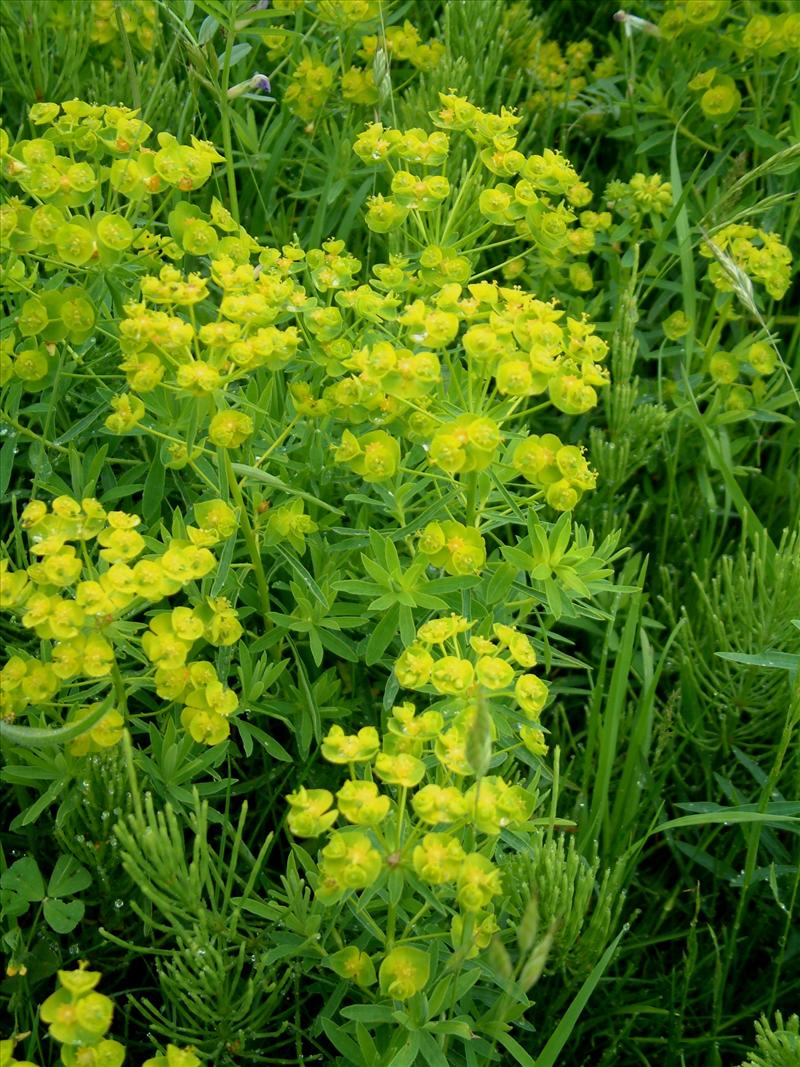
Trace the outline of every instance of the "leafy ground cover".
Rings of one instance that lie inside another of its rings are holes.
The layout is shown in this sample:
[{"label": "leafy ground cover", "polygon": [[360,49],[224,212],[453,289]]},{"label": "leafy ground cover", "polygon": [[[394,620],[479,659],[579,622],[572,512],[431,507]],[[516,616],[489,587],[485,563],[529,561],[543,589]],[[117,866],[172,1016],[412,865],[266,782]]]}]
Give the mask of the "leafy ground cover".
[{"label": "leafy ground cover", "polygon": [[797,292],[800,14],[791,0],[643,0],[622,13],[605,3],[469,0],[6,0],[2,27],[0,429],[1,781],[0,900],[5,967],[0,1065],[195,1067],[233,1064],[790,1067],[800,1064],[800,848],[800,357]]}]

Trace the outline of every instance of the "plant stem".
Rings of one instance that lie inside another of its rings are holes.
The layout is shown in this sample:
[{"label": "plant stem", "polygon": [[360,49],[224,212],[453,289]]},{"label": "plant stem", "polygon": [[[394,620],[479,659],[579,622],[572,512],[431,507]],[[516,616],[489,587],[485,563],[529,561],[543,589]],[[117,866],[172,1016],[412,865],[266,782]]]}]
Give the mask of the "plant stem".
[{"label": "plant stem", "polygon": [[264,630],[271,629],[271,622],[269,618],[270,606],[270,599],[269,590],[257,541],[249,516],[241,488],[236,478],[228,450],[222,450],[224,457],[224,464],[230,492],[235,504],[239,511],[242,532],[255,575],[263,617]]},{"label": "plant stem", "polygon": [[125,688],[124,681],[117,662],[115,658],[112,669],[112,678],[116,697],[121,712],[127,712],[127,696]]},{"label": "plant stem", "polygon": [[466,476],[464,485],[466,497],[466,526],[471,527],[476,525],[477,511],[477,481],[478,477],[477,472],[473,471]]},{"label": "plant stem", "polygon": [[239,224],[239,209],[234,166],[228,96],[230,77],[231,58],[234,40],[234,27],[232,22],[227,30],[221,89],[219,93],[223,143],[229,198],[229,210],[235,221]]},{"label": "plant stem", "polygon": [[137,112],[141,112],[142,103],[139,83],[129,39],[122,16],[120,0],[115,0],[114,9],[118,31],[122,44],[130,82],[132,103]]}]

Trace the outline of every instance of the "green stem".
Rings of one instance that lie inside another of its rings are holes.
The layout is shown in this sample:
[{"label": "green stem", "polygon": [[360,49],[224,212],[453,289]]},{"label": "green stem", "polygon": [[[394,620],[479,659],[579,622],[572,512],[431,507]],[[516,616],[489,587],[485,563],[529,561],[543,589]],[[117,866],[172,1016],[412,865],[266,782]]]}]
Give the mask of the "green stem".
[{"label": "green stem", "polygon": [[124,681],[117,662],[115,658],[112,669],[112,678],[116,697],[119,709],[124,715],[127,711],[127,696]]},{"label": "green stem", "polygon": [[128,779],[130,791],[133,803],[135,816],[139,826],[143,828],[144,820],[142,803],[134,761],[133,750],[130,733],[126,728],[123,734],[123,748]]},{"label": "green stem", "polygon": [[226,46],[223,65],[222,82],[220,93],[220,105],[223,145],[229,197],[229,205],[230,212],[235,221],[239,224],[239,212],[235,173],[234,168],[228,93],[230,78],[231,57],[234,41],[234,28],[232,23],[227,29]]},{"label": "green stem", "polygon": [[242,531],[256,579],[265,630],[272,628],[269,618],[270,606],[269,590],[257,541],[249,516],[244,498],[239,484],[234,473],[229,451],[223,449],[224,463],[229,488],[235,504],[239,511]]},{"label": "green stem", "polygon": [[141,93],[133,56],[128,35],[123,22],[121,7],[119,0],[115,0],[114,8],[118,32],[121,39],[131,87],[131,94],[133,105],[137,112],[141,112]]},{"label": "green stem", "polygon": [[[402,834],[408,790],[407,787],[402,787],[399,796],[394,843],[395,853],[399,856],[402,845]],[[394,946],[397,918],[397,905],[391,898],[391,891],[387,909],[385,946],[388,951]]]},{"label": "green stem", "polygon": [[478,476],[476,470],[466,475],[464,486],[466,498],[466,526],[471,527],[476,526],[476,521],[478,509],[477,502]]},{"label": "green stem", "polygon": [[402,787],[401,790],[398,805],[397,828],[396,826],[395,845],[396,851],[399,852],[402,845],[402,834],[407,796],[408,791],[407,787]]},{"label": "green stem", "polygon": [[[466,956],[466,951],[463,946],[469,945],[472,940],[474,925],[474,916],[472,912],[468,912],[463,919],[461,942],[462,947],[458,950],[457,957],[458,962],[453,974],[449,1008],[445,1018],[453,1018],[457,1007],[456,995],[458,983]],[[443,1041],[442,1050],[446,1055],[449,1038],[446,1034]]]},{"label": "green stem", "polygon": [[0,422],[5,422],[14,429],[14,431],[22,436],[41,443],[44,447],[52,449],[62,454],[68,454],[68,449],[58,445],[20,423],[14,418],[3,410],[0,410]]},{"label": "green stem", "polygon": [[440,243],[444,245],[450,232],[452,226],[460,218],[460,208],[463,198],[470,189],[473,177],[478,167],[480,160],[478,152],[476,151],[471,162],[468,170],[462,181],[457,197],[451,208],[441,236]]}]

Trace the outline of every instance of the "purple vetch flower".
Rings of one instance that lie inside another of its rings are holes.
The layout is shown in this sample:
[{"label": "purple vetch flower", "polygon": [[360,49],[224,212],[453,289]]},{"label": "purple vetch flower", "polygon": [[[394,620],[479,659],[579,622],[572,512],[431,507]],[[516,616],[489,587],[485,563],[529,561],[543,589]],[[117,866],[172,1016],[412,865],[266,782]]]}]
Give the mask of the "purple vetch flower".
[{"label": "purple vetch flower", "polygon": [[653,36],[660,36],[660,28],[651,22],[628,13],[623,10],[619,10],[613,16],[614,21],[621,23],[624,27],[627,36],[631,36],[634,31],[643,32],[647,33]]},{"label": "purple vetch flower", "polygon": [[227,94],[227,99],[235,99],[247,93],[261,92],[268,93],[271,91],[270,79],[264,74],[257,72],[249,78],[229,88]]},{"label": "purple vetch flower", "polygon": [[270,5],[271,0],[258,0],[253,6],[252,10],[266,10]]},{"label": "purple vetch flower", "polygon": [[[270,79],[266,75],[259,73],[255,73],[250,80],[253,91],[271,92],[271,86]],[[270,0],[266,0],[267,4]]]}]

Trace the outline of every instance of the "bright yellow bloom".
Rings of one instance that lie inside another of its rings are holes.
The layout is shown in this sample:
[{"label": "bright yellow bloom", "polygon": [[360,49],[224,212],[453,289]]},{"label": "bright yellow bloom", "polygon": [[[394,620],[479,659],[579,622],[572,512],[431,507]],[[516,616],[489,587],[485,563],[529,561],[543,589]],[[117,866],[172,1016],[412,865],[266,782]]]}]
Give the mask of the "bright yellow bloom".
[{"label": "bright yellow bloom", "polygon": [[379,968],[379,980],[381,993],[396,1000],[407,1000],[425,987],[430,975],[430,957],[425,951],[409,946],[399,946],[390,951]]},{"label": "bright yellow bloom", "polygon": [[287,795],[286,799],[290,806],[287,823],[292,834],[299,837],[316,837],[330,828],[338,816],[338,811],[330,809],[334,799],[332,794],[325,789],[307,790],[302,786],[297,792]]},{"label": "bright yellow bloom", "polygon": [[404,787],[412,787],[420,782],[425,774],[425,765],[422,760],[408,753],[391,754],[386,752],[379,752],[376,758],[374,767],[376,775],[388,784]]},{"label": "bright yellow bloom", "polygon": [[419,877],[430,884],[437,885],[455,881],[458,876],[462,863],[466,855],[459,841],[446,833],[425,834],[421,842],[413,851],[412,860],[414,868]]},{"label": "bright yellow bloom", "polygon": [[373,727],[364,727],[355,735],[346,735],[342,727],[335,723],[331,728],[321,746],[321,752],[324,758],[330,762],[340,764],[355,762],[369,762],[377,755],[380,745],[380,741],[377,730]]}]

